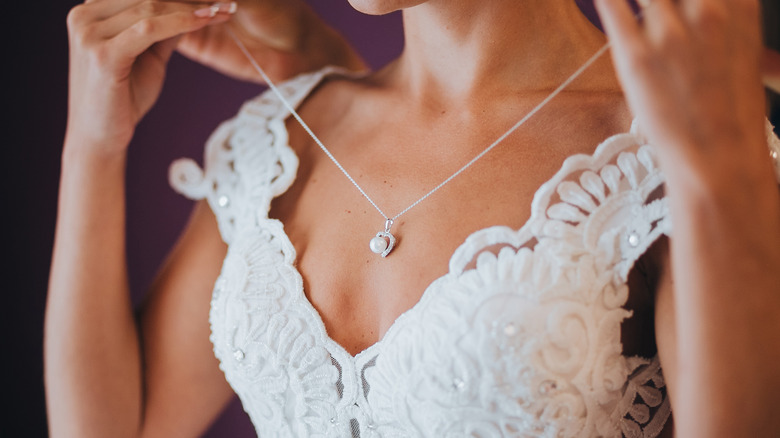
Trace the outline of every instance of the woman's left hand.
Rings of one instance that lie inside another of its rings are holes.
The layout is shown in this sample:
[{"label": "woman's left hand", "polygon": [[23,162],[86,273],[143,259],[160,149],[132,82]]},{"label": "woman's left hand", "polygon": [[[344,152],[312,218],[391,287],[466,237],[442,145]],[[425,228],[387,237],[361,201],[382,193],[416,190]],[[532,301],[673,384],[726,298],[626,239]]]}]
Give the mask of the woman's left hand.
[{"label": "woman's left hand", "polygon": [[666,174],[672,184],[695,169],[700,177],[722,179],[724,167],[748,166],[750,172],[759,167],[766,181],[770,176],[767,155],[762,77],[762,42],[759,0],[652,0],[643,11],[642,23],[638,22],[625,0],[598,0],[596,4],[611,42],[614,62],[627,99],[648,139],[656,145]]},{"label": "woman's left hand", "polygon": [[780,428],[777,406],[780,378],[776,369],[780,354],[780,198],[768,147],[762,77],[762,44],[759,0],[651,0],[639,23],[625,0],[596,0],[596,4],[611,43],[614,63],[628,102],[638,120],[639,127],[656,152],[665,177],[665,191],[673,230],[670,242],[670,281],[657,290],[657,312],[667,324],[656,325],[657,344],[674,411],[676,436],[713,438],[720,437],[774,436]]}]

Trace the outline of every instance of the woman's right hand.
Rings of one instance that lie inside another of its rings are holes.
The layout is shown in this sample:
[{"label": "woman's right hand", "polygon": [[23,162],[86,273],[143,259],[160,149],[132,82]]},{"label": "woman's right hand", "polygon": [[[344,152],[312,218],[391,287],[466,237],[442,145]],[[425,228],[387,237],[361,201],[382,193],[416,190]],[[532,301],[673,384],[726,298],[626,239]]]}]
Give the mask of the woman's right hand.
[{"label": "woman's right hand", "polygon": [[231,8],[230,3],[190,3],[175,1],[137,0],[88,0],[70,11],[67,21],[69,34],[70,56],[68,120],[65,147],[87,147],[97,152],[114,153],[123,151],[129,143],[137,124],[153,105],[161,91],[167,63],[180,35],[227,21],[235,7]]},{"label": "woman's right hand", "polygon": [[[234,35],[241,40],[254,59],[275,82],[287,79],[301,73],[316,70],[326,65],[335,65],[357,71],[366,69],[366,65],[358,54],[338,32],[329,26],[302,0],[238,0],[237,13],[228,22],[213,26],[208,26],[186,34],[180,39],[177,50],[185,56],[231,77],[254,82],[263,82],[261,77],[233,39]],[[233,35],[228,31],[228,25]]]},{"label": "woman's right hand", "polygon": [[152,107],[161,90],[167,62],[181,35],[229,19],[230,4],[186,3],[182,1],[128,0],[89,0],[69,13],[70,59],[69,115],[60,178],[57,224],[48,292],[44,341],[46,389],[50,436],[57,438],[200,436],[233,395],[214,358],[208,338],[208,312],[211,290],[226,253],[213,214],[202,204],[151,289],[141,311],[141,323],[131,303],[126,254],[125,151],[139,120]]}]

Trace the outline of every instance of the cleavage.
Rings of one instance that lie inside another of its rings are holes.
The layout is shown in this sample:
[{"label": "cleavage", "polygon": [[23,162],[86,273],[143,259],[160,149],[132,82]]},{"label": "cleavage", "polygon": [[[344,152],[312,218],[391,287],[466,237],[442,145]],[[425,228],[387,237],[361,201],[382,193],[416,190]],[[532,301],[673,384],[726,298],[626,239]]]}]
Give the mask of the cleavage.
[{"label": "cleavage", "polygon": [[[297,254],[297,267],[303,279],[304,293],[320,316],[330,337],[354,355],[381,339],[398,316],[415,305],[431,282],[447,273],[449,258],[472,232],[494,225],[506,225],[516,230],[529,218],[531,201],[538,187],[555,173],[565,158],[577,152],[591,153],[598,141],[567,142],[567,132],[533,136],[516,133],[434,194],[396,220],[391,230],[398,240],[394,251],[384,259],[369,250],[369,240],[384,229],[385,219],[294,121],[288,120],[289,140],[300,161],[297,177],[290,189],[273,201],[270,216],[280,220]],[[484,149],[487,138],[496,138],[504,129],[495,127],[495,133],[464,136],[459,132],[450,133],[450,137],[406,130],[396,132],[359,129],[366,124],[352,123],[353,129],[344,133],[344,123],[327,130],[314,119],[310,126],[369,196],[390,216],[402,211]],[[425,139],[444,137],[441,144],[426,147]],[[307,120],[306,108],[305,104],[301,115]],[[446,155],[447,146],[454,152]]]}]

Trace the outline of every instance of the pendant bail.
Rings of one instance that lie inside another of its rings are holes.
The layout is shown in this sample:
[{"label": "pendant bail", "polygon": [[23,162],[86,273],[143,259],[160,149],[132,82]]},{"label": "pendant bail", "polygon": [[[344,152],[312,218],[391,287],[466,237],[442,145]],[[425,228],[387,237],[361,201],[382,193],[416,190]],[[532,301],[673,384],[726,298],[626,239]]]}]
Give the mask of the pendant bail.
[{"label": "pendant bail", "polygon": [[385,224],[385,231],[387,234],[394,223],[393,219],[387,218]]}]

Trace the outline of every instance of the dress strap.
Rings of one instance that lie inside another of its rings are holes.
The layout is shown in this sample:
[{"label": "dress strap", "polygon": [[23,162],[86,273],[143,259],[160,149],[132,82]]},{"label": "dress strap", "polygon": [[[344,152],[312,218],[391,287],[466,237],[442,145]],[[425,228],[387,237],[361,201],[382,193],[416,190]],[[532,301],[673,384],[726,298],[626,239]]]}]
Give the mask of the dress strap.
[{"label": "dress strap", "polygon": [[[287,190],[294,180],[298,165],[298,160],[288,143],[288,136],[285,123],[291,112],[270,90],[244,103],[236,116],[220,125],[206,142],[203,168],[190,158],[176,160],[169,169],[169,181],[174,190],[193,200],[206,199],[216,215],[223,240],[227,243],[231,242],[236,229],[243,223],[250,224],[260,215],[267,215],[272,199]],[[354,74],[338,67],[327,67],[318,71],[300,75],[277,86],[292,107],[298,107],[325,78],[331,75],[349,76]]]}]

